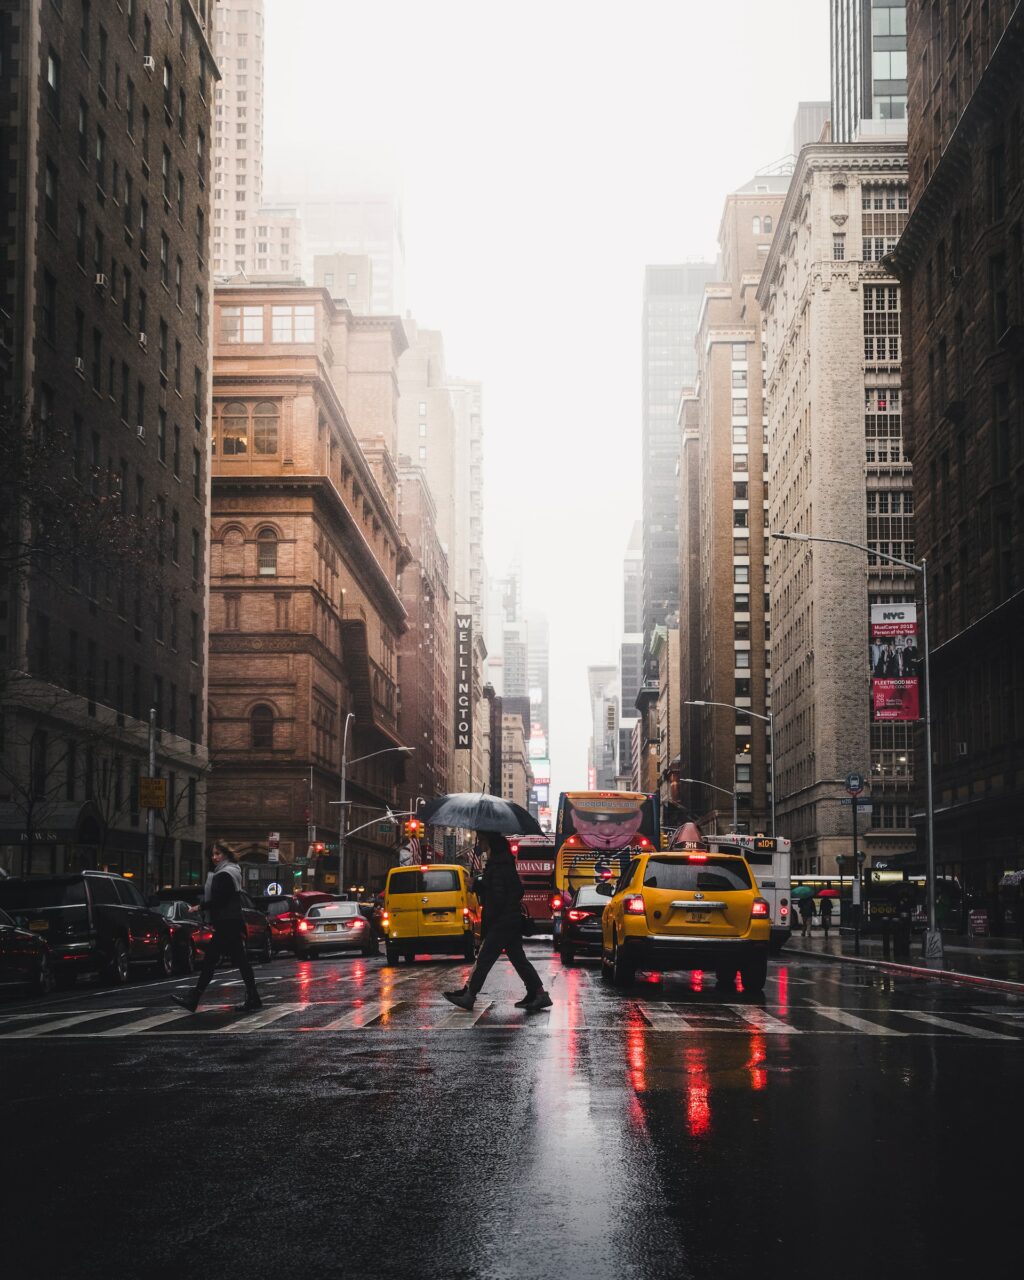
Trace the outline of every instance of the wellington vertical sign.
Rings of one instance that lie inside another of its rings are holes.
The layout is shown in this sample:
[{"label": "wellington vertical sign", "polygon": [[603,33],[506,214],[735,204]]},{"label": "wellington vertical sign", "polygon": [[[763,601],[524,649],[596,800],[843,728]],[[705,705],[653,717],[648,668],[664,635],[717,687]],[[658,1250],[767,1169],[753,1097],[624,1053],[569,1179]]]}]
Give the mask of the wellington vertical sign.
[{"label": "wellington vertical sign", "polygon": [[472,616],[457,616],[455,622],[455,732],[454,749],[459,750],[472,749]]}]

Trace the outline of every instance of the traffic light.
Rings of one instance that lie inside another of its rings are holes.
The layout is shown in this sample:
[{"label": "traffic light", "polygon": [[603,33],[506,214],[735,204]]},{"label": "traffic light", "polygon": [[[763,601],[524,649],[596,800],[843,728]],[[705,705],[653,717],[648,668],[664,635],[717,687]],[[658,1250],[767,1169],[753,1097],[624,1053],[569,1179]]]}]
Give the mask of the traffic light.
[{"label": "traffic light", "polygon": [[312,846],[312,851],[315,856],[320,856],[325,852],[326,846],[324,842],[314,842]]},{"label": "traffic light", "polygon": [[425,834],[425,824],[420,820],[413,818],[409,818],[404,824],[404,833],[407,838],[422,838]]}]

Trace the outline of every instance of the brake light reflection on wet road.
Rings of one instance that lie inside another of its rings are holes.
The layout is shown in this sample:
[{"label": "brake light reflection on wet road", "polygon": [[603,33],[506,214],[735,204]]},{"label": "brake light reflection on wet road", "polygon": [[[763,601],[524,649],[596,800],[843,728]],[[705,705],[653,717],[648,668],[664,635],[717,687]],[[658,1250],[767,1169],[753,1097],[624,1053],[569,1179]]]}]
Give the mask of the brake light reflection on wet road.
[{"label": "brake light reflection on wet road", "polygon": [[698,1046],[684,1050],[684,1062],[687,1074],[686,1093],[687,1127],[692,1137],[703,1137],[710,1132],[712,1116],[710,1098],[710,1082],[705,1051]]},{"label": "brake light reflection on wet road", "polygon": [[766,1089],[768,1082],[768,1074],[764,1064],[767,1058],[766,1041],[759,1032],[750,1036],[750,1056],[746,1064],[750,1077],[751,1088],[756,1091]]}]

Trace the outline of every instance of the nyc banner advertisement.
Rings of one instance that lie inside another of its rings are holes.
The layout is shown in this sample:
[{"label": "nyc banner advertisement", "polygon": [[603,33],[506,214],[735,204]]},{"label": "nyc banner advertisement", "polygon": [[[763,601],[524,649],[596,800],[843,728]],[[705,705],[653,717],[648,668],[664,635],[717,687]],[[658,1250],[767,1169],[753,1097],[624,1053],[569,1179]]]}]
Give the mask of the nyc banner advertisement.
[{"label": "nyc banner advertisement", "polygon": [[872,605],[870,609],[870,650],[873,720],[878,721],[915,721],[920,718],[919,699],[919,677],[920,661],[917,640],[917,612],[915,603]]}]

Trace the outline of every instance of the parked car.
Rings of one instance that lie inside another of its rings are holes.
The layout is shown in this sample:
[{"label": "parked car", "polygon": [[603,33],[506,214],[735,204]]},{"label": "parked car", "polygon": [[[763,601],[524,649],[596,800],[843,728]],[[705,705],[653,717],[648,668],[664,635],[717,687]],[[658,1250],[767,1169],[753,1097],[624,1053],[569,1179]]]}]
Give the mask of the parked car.
[{"label": "parked car", "polygon": [[298,923],[305,913],[302,905],[296,895],[261,895],[253,899],[254,906],[265,916],[270,927],[274,953],[284,950],[295,950]]},{"label": "parked car", "polygon": [[335,950],[358,950],[365,956],[379,954],[379,944],[373,933],[371,925],[356,902],[340,901],[314,904],[299,922],[296,953],[301,959]]},{"label": "parked car", "polygon": [[563,908],[559,937],[559,953],[563,963],[572,964],[576,956],[582,954],[600,955],[602,946],[602,913],[609,900],[605,894],[600,894],[595,885],[583,885],[576,890],[571,901]]},{"label": "parked car", "polygon": [[181,900],[157,900],[153,903],[154,907],[167,921],[171,929],[175,967],[179,972],[188,973],[193,972],[201,959],[205,945],[212,939],[212,927],[202,919],[197,906]]},{"label": "parked car", "polygon": [[71,987],[79,973],[98,972],[105,981],[115,984],[127,982],[132,966],[148,965],[157,976],[170,976],[173,970],[173,949],[170,926],[163,916],[149,908],[137,887],[128,878],[105,872],[87,871],[79,873],[44,877],[11,878],[0,881],[0,907],[10,915],[18,928],[46,939],[57,987]]},{"label": "parked car", "polygon": [[[240,891],[243,920],[246,932],[246,949],[251,956],[263,962],[268,962],[274,957],[271,930],[266,916],[256,908],[251,898],[244,891]],[[196,885],[162,889],[149,898],[154,907],[161,902],[181,901],[196,909],[197,918],[202,919],[201,905],[203,900],[203,888]]]},{"label": "parked car", "polygon": [[13,919],[5,912],[0,909],[0,990],[21,987],[28,987],[37,994],[46,995],[53,989],[54,977],[49,944],[42,936],[17,927]]}]

